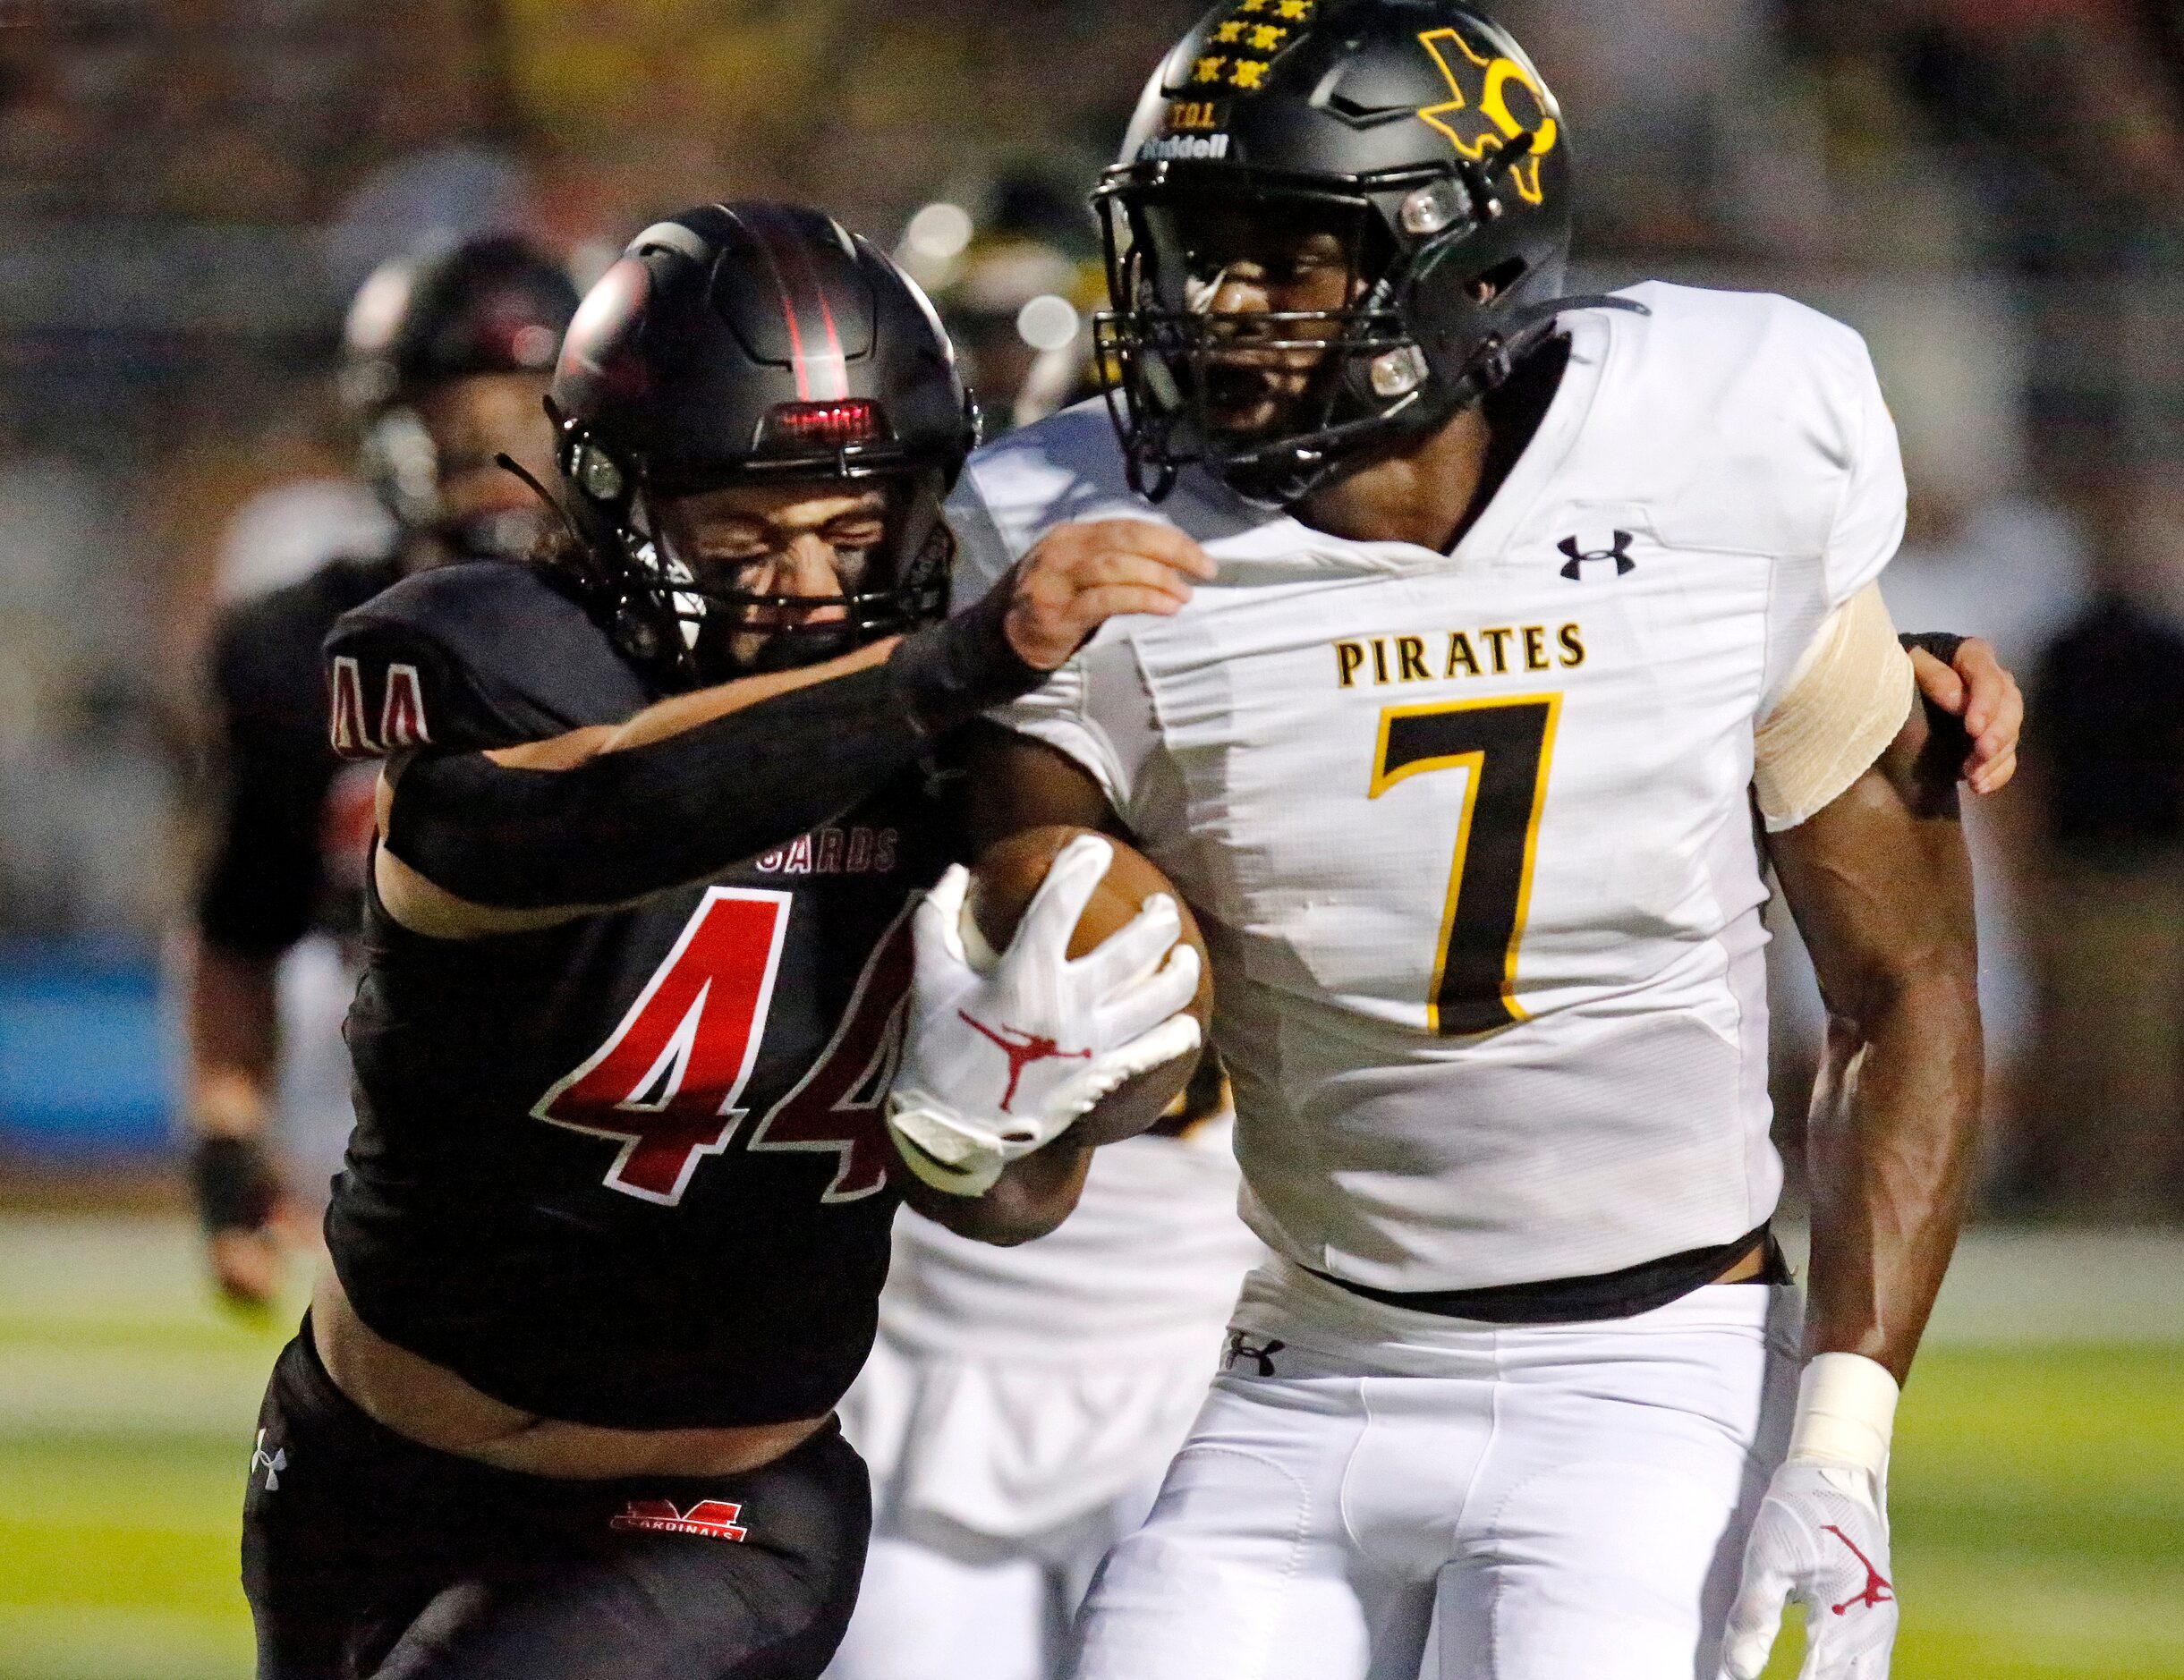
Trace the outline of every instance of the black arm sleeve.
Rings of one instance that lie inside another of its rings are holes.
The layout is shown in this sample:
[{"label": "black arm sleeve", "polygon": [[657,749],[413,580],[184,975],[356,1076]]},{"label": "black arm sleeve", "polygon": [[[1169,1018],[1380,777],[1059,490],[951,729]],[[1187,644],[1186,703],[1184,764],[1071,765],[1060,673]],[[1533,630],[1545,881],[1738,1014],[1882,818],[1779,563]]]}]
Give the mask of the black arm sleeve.
[{"label": "black arm sleeve", "polygon": [[[318,624],[291,635],[276,602],[234,614],[219,626],[211,653],[210,688],[217,717],[218,802],[195,906],[197,928],[207,943],[243,957],[278,956],[310,929],[324,887],[319,832],[322,806],[336,763],[325,742],[317,664]],[[288,641],[301,641],[301,658],[292,658]],[[300,664],[300,681],[286,667]]]},{"label": "black arm sleeve", "polygon": [[966,613],[905,639],[886,664],[794,689],[643,747],[601,754],[567,770],[506,768],[480,752],[417,756],[398,771],[387,841],[391,853],[448,892],[474,903],[508,909],[615,904],[707,878],[836,817],[924,758],[930,738],[1035,686],[1045,675],[1019,660],[1000,632],[1007,592],[997,591]]},{"label": "black arm sleeve", "polygon": [[504,768],[481,753],[419,757],[399,771],[387,844],[393,854],[447,891],[475,903],[515,909],[616,904],[702,878],[821,825],[921,759],[926,738],[905,708],[886,666],[787,692],[644,747],[602,754],[565,771]]},{"label": "black arm sleeve", "polygon": [[1957,652],[1967,637],[1955,632],[1904,632],[1899,634],[1899,642],[1907,650],[1923,649],[1944,664],[1953,665]]},{"label": "black arm sleeve", "polygon": [[276,957],[310,931],[319,900],[322,882],[316,817],[328,778],[313,767],[283,766],[265,752],[230,745],[225,759],[225,789],[211,856],[195,903],[198,932],[208,944],[242,957]]}]

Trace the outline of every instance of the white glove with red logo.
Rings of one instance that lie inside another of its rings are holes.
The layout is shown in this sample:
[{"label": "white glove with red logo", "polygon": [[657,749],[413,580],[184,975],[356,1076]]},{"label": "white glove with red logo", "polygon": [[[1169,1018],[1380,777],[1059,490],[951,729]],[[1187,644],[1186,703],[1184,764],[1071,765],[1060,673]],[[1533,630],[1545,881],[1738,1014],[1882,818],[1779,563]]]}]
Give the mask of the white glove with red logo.
[{"label": "white glove with red logo", "polygon": [[1088,834],[1063,847],[1028,906],[1007,951],[987,964],[966,950],[963,917],[969,875],[956,866],[932,888],[914,916],[914,969],[907,1036],[887,1107],[905,1162],[922,1180],[950,1193],[976,1197],[992,1187],[1007,1164],[1043,1147],[1125,1082],[1198,1048],[1200,1026],[1185,1010],[1198,988],[1199,960],[1194,948],[1178,942],[1182,922],[1176,903],[1164,894],[1149,898],[1133,921],[1080,959],[1067,956],[1070,937],[1114,855],[1110,842]]},{"label": "white glove with red logo", "polygon": [[1766,1666],[1787,1600],[1801,1603],[1806,1612],[1806,1653],[1799,1680],[1886,1680],[1898,1620],[1885,1511],[1885,1469],[1898,1387],[1892,1376],[1874,1362],[1846,1353],[1814,1357],[1805,1371],[1789,1458],[1774,1474],[1746,1544],[1741,1584],[1728,1622],[1721,1680],[1756,1680]]}]

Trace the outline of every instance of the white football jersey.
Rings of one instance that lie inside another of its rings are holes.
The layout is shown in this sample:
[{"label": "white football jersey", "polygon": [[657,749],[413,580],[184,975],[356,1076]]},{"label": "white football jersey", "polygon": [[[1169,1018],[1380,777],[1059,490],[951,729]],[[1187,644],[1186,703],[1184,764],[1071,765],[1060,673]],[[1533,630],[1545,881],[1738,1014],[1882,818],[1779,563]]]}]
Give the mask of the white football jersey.
[{"label": "white football jersey", "polygon": [[1202,1383],[1245,1275],[1266,1252],[1237,1218],[1238,1180],[1228,1120],[1216,1118],[1177,1138],[1150,1135],[1108,1145],[1095,1153],[1078,1206],[1060,1227],[1036,1241],[1007,1248],[975,1242],[908,1212],[895,1224],[891,1269],[880,1302],[880,1322],[888,1336],[909,1347],[953,1356],[1030,1359],[1050,1365],[1080,1361],[1105,1368],[1145,1360],[1186,1359],[1194,1379]]},{"label": "white football jersey", "polygon": [[1848,328],[1785,299],[1645,284],[1625,293],[1647,311],[1572,311],[1568,369],[1530,446],[1453,552],[1338,539],[1247,505],[1194,472],[1156,509],[1127,493],[1118,446],[1098,404],[1073,409],[974,454],[951,505],[969,597],[1060,522],[1124,515],[1171,522],[1204,543],[1221,570],[1180,615],[1114,620],[1044,688],[999,716],[1080,762],[1202,917],[1218,989],[1214,1037],[1234,1077],[1246,1219],[1274,1249],[1300,1264],[1371,1286],[1426,1292],[1591,1275],[1733,1239],[1770,1217],[1781,1176],[1769,1138],[1760,862],[1747,794],[1755,732],[1827,614],[1875,578],[1900,539],[1905,492],[1896,437],[1862,340]]}]

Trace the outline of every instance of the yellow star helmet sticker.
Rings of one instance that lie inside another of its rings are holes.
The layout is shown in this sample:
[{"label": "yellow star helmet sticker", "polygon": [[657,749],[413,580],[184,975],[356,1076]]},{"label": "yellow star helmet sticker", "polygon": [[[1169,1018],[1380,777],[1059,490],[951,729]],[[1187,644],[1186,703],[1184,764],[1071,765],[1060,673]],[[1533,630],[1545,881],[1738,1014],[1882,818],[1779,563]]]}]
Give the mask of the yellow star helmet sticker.
[{"label": "yellow star helmet sticker", "polygon": [[1247,93],[1262,88],[1276,59],[1298,41],[1311,20],[1319,0],[1236,0],[1228,15],[1215,24],[1204,38],[1205,47],[1232,49],[1224,55],[1207,54],[1194,60],[1189,82],[1198,85],[1215,84]]},{"label": "yellow star helmet sticker", "polygon": [[[1475,162],[1530,131],[1528,156],[1509,168],[1507,175],[1522,199],[1536,206],[1542,201],[1539,158],[1553,149],[1559,140],[1559,125],[1547,110],[1543,91],[1531,71],[1507,55],[1483,57],[1455,28],[1444,28],[1421,33],[1419,40],[1441,71],[1452,96],[1447,102],[1418,109],[1418,116],[1444,135],[1460,155]],[[1522,122],[1510,107],[1512,95],[1529,104],[1538,115],[1534,123]]]}]

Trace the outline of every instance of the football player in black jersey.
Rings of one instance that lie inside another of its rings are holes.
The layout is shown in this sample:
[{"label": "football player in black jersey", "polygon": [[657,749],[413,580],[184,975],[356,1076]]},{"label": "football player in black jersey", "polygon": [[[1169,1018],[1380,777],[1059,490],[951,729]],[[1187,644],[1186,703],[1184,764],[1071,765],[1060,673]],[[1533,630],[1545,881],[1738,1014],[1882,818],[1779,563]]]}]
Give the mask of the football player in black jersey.
[{"label": "football player in black jersey", "polygon": [[276,976],[281,956],[315,926],[347,941],[355,936],[373,775],[360,766],[344,773],[327,741],[320,643],[337,618],[403,576],[448,561],[519,550],[535,538],[536,501],[492,462],[504,452],[548,470],[552,438],[539,405],[577,296],[561,268],[515,239],[490,236],[381,267],[360,292],[344,329],[343,397],[363,433],[363,469],[395,521],[396,535],[385,553],[335,558],[302,581],[230,607],[213,630],[208,676],[223,783],[181,979],[190,1026],[193,1180],[215,1277],[230,1298],[262,1304],[276,1286],[284,1252],[284,1180],[268,1141],[277,1061]]},{"label": "football player in black jersey", "polygon": [[[883,258],[816,212],[708,205],[643,233],[579,308],[551,387],[567,535],[537,563],[484,562],[413,575],[343,618],[327,641],[336,744],[383,765],[364,919],[365,972],[349,1025],[359,1121],[326,1225],[332,1264],[266,1396],[247,1498],[243,1562],[266,1680],[356,1676],[813,1676],[848,1618],[870,1522],[867,1476],[831,1415],[870,1346],[895,1205],[905,1194],[974,1235],[1016,1241],[1049,1227],[1073,1202],[1086,1150],[999,1148],[984,1195],[942,1194],[905,1177],[881,1115],[914,969],[919,1019],[966,1014],[981,979],[941,951],[954,921],[913,904],[959,851],[938,757],[954,726],[1035,685],[1113,613],[1174,611],[1211,569],[1193,545],[1142,521],[1108,522],[1031,553],[975,610],[945,618],[952,543],[939,508],[973,440],[971,407],[931,306]],[[1073,1114],[1171,1028],[1196,979],[1172,905],[1159,900],[1085,959],[1061,958],[1078,903],[1049,915],[1055,877],[1088,870],[1066,853],[991,975],[1024,1002],[1077,998],[1096,1028],[1059,1056]],[[945,1157],[919,1169],[963,1187],[962,1117],[935,1098],[922,1119]],[[1024,1076],[1051,1138],[1055,1067]]]}]

